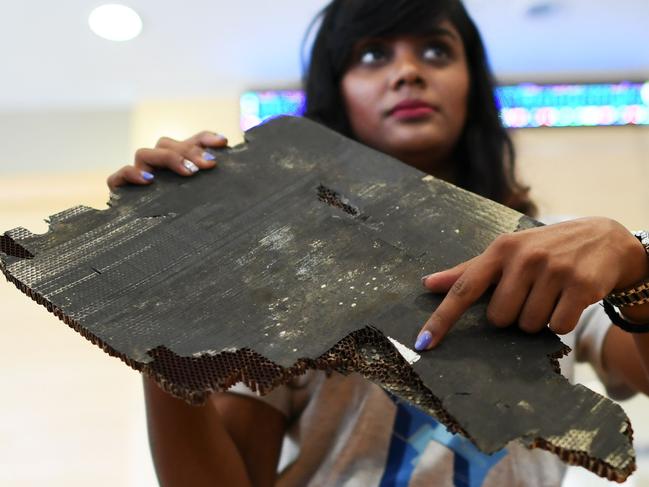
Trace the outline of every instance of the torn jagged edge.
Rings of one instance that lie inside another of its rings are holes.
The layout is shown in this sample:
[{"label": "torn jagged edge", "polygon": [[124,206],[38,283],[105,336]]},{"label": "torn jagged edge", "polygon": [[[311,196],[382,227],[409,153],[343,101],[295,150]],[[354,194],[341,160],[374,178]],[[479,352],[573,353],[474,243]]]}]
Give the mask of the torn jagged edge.
[{"label": "torn jagged edge", "polygon": [[[3,235],[0,235],[0,254],[21,259],[33,259],[34,255],[27,247],[18,241],[24,241],[48,234],[56,229],[56,225],[66,223],[79,216],[87,213],[107,211],[109,208],[105,210],[100,210],[83,205],[77,205],[49,216],[45,221],[48,225],[48,230],[43,234],[35,234],[23,227],[18,227],[5,231]],[[4,265],[3,259],[0,259],[0,267]]]},{"label": "torn jagged edge", "polygon": [[23,259],[33,259],[34,255],[26,248],[15,241],[16,240],[6,233],[4,235],[0,235],[0,253],[8,256]]},{"label": "torn jagged edge", "polygon": [[550,361],[554,371],[558,374],[562,374],[559,360],[568,355],[572,351],[571,347],[562,342],[562,347],[557,351],[547,355],[547,356]]},{"label": "torn jagged edge", "polygon": [[[382,332],[370,325],[349,334],[318,358],[299,358],[291,367],[285,368],[273,362],[253,350],[245,348],[234,351],[223,351],[216,354],[208,353],[198,356],[183,357],[162,346],[148,352],[154,360],[144,366],[143,372],[149,376],[164,390],[174,396],[196,405],[202,404],[211,393],[227,390],[240,381],[253,391],[264,396],[274,389],[311,370],[319,370],[328,373],[337,372],[346,376],[357,371],[367,379],[408,400],[435,417],[447,427],[449,431],[470,437],[457,420],[445,411],[441,403],[424,384],[398,350]],[[371,357],[380,357],[380,362],[373,363]]]},{"label": "torn jagged edge", "polygon": [[[0,269],[7,280],[13,284],[24,294],[58,318],[83,337],[111,356],[119,359],[130,367],[149,376],[167,392],[189,403],[197,405],[203,403],[211,392],[224,391],[239,382],[243,382],[251,389],[265,395],[277,386],[284,384],[292,378],[303,374],[309,369],[321,370],[329,373],[338,372],[346,375],[357,371],[362,366],[359,353],[343,353],[342,349],[350,346],[356,349],[367,340],[359,340],[358,336],[364,333],[370,333],[373,341],[380,337],[388,348],[395,356],[396,363],[405,366],[414,379],[419,383],[421,389],[430,395],[435,406],[427,409],[440,409],[440,419],[446,418],[452,431],[466,434],[457,424],[455,420],[441,410],[440,403],[423,385],[412,369],[390,341],[376,328],[369,326],[356,331],[341,340],[328,351],[316,359],[300,358],[291,368],[284,368],[250,349],[239,349],[234,352],[223,351],[215,355],[209,354],[193,357],[181,357],[162,345],[147,352],[154,360],[148,364],[131,359],[125,354],[118,351],[82,326],[79,322],[67,315],[62,310],[40,294],[36,292],[9,273],[4,263],[0,260]],[[166,356],[191,365],[187,368],[200,377],[205,370],[205,362],[212,360],[224,360],[227,365],[236,365],[238,370],[233,370],[220,380],[211,374],[203,378],[210,382],[197,390],[169,381],[159,359]],[[261,363],[275,371],[271,380],[264,380],[252,371],[250,365],[253,361]]]},{"label": "torn jagged edge", "polygon": [[[411,385],[411,390],[416,391],[415,398],[408,397],[409,401],[438,419],[453,433],[459,433],[468,439],[477,447],[476,443],[473,438],[462,429],[454,418],[445,411],[440,401],[426,388],[402,354],[392,342],[389,346],[390,337],[386,337],[378,330],[374,331],[384,339],[380,342],[383,346],[382,354],[385,358],[391,354],[397,356],[383,362],[395,367],[402,361],[411,377],[400,381]],[[635,457],[630,461],[625,468],[617,468],[601,459],[590,456],[587,452],[567,449],[554,444],[542,437],[535,438],[531,441],[527,441],[522,437],[517,439],[529,449],[538,448],[548,451],[556,455],[563,461],[568,464],[582,467],[610,481],[623,482],[636,470]],[[563,343],[561,348],[557,351],[547,355],[555,372],[561,374],[559,359],[571,352],[571,348]],[[389,387],[385,380],[362,371],[362,375],[369,380],[379,384],[387,390],[402,397],[406,396],[403,392]],[[630,421],[627,419],[625,423],[626,427],[622,433],[626,435],[632,444],[633,433]],[[423,403],[416,399],[420,397],[427,397]],[[398,372],[403,378],[404,370]]]},{"label": "torn jagged edge", "polygon": [[[322,370],[329,373],[338,372],[346,375],[358,371],[361,367],[360,354],[340,353],[343,348],[351,346],[355,349],[365,341],[356,339],[362,333],[371,333],[373,341],[380,337],[387,348],[395,356],[391,363],[403,366],[430,404],[418,404],[418,406],[433,412],[453,433],[459,433],[469,437],[454,418],[444,411],[439,400],[425,387],[412,368],[400,354],[394,345],[376,328],[369,326],[356,331],[344,338],[328,351],[316,359],[299,359],[292,367],[285,369],[250,349],[240,349],[235,352],[222,352],[216,355],[205,355],[198,357],[182,357],[163,346],[158,347],[147,352],[154,360],[150,363],[143,363],[129,358],[126,354],[119,352],[64,313],[61,309],[8,273],[4,265],[0,265],[0,269],[9,282],[13,283],[19,290],[41,305],[82,336],[111,356],[116,357],[130,367],[150,377],[165,391],[191,404],[201,405],[212,392],[225,391],[238,382],[242,382],[254,391],[264,395],[276,387],[287,382],[292,378],[305,373],[307,369]],[[168,379],[161,367],[160,357],[165,355],[172,357],[176,360],[188,361],[199,368],[198,372],[205,371],[205,361],[223,359],[233,365],[239,366],[235,357],[242,357],[244,366],[238,370],[233,370],[220,381],[211,374],[206,379],[210,382],[216,382],[215,386],[205,387],[199,390],[184,387]],[[276,372],[270,381],[263,381],[250,370],[251,358],[266,364]],[[375,374],[367,373],[364,376],[370,380],[380,380]]]},{"label": "torn jagged edge", "polygon": [[[398,368],[399,382],[414,394],[407,398],[417,406],[435,417],[451,432],[461,434],[475,444],[474,440],[444,408],[441,402],[424,384],[395,346],[381,331],[371,326],[367,326],[348,335],[317,359],[300,358],[291,368],[284,368],[250,349],[240,349],[234,352],[224,351],[215,355],[207,354],[196,357],[182,357],[162,345],[148,352],[155,359],[149,363],[141,363],[116,350],[68,316],[58,307],[8,273],[6,268],[0,260],[0,269],[8,280],[22,292],[41,305],[89,341],[111,356],[116,357],[130,367],[150,377],[165,391],[191,404],[201,405],[212,392],[225,391],[238,382],[242,382],[251,389],[265,395],[275,388],[304,373],[309,369],[321,370],[328,373],[336,372],[346,375],[356,372],[389,391],[404,397],[403,391],[390,383],[386,363],[394,369]],[[600,476],[616,482],[623,482],[636,469],[635,458],[623,469],[618,469],[600,459],[596,459],[582,451],[565,449],[551,443],[543,438],[535,438],[530,443],[521,438],[527,448],[539,448],[553,453],[568,464],[583,467]],[[199,390],[172,383],[164,374],[164,362],[160,360],[164,356],[191,363],[191,375],[201,376],[216,385]],[[205,361],[221,359],[231,366],[239,367],[239,370],[233,370],[219,381],[205,366]],[[252,361],[264,363],[275,371],[274,377],[265,381],[254,373],[250,366]],[[560,373],[559,358],[570,352],[570,347],[564,344],[560,350],[548,356],[556,372]],[[366,358],[371,353],[375,355],[379,352],[384,359],[379,367],[372,368],[371,361]],[[627,427],[624,432],[632,442],[633,431],[627,419]],[[368,351],[367,346],[376,348]],[[245,365],[241,369],[239,361]]]},{"label": "torn jagged edge", "polygon": [[[614,481],[620,483],[624,482],[636,469],[635,459],[631,462],[623,469],[616,468],[600,459],[589,456],[586,452],[578,450],[571,450],[559,447],[545,439],[540,437],[536,437],[529,441],[521,439],[526,448],[530,449],[539,448],[550,452],[556,455],[564,462],[571,465],[580,466],[610,481]],[[557,374],[561,374],[561,369],[559,361],[562,357],[566,356],[573,350],[567,345],[563,343],[561,349],[551,354],[548,354],[548,358],[551,362],[553,369]],[[627,418],[625,430],[621,432],[628,437],[631,444],[633,443],[633,430],[630,422]]]},{"label": "torn jagged edge", "polygon": [[[550,452],[556,455],[563,461],[568,464],[583,467],[601,477],[620,483],[624,482],[636,469],[635,459],[624,469],[615,468],[602,460],[594,458],[583,451],[566,449],[554,445],[544,438],[538,437],[528,441],[522,441],[526,448],[530,449],[539,448]],[[554,370],[557,374],[561,374],[561,369],[559,361],[562,357],[566,356],[573,350],[567,345],[562,343],[562,348],[548,356]],[[625,431],[621,432],[628,437],[631,445],[633,441],[633,430],[630,422],[627,418]]]},{"label": "torn jagged edge", "polygon": [[38,304],[45,307],[49,312],[53,314],[75,331],[92,343],[100,348],[109,355],[118,358],[130,367],[141,372],[144,364],[128,358],[125,354],[119,352],[99,338],[90,332],[75,320],[64,314],[61,308],[58,307],[42,296],[41,294],[34,291],[26,285],[22,283],[8,272],[1,258],[0,260],[0,270],[8,281],[15,285],[20,291],[29,297]]},{"label": "torn jagged edge", "polygon": [[[528,449],[539,448],[550,452],[556,455],[563,461],[568,464],[582,467],[601,477],[605,478],[610,481],[614,481],[620,483],[625,482],[630,475],[636,470],[636,463],[634,458],[624,469],[614,468],[604,461],[598,458],[594,458],[583,451],[565,449],[552,444],[544,438],[535,438],[530,443],[525,445]],[[626,428],[622,433],[628,436],[631,443],[633,439],[633,431],[631,425],[627,418],[626,424]]]}]

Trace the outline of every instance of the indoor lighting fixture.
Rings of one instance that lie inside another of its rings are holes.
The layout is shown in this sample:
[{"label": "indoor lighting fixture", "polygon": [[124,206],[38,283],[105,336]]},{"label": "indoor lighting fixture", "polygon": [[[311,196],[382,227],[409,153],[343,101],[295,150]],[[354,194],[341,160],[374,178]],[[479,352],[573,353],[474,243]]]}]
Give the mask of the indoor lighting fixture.
[{"label": "indoor lighting fixture", "polygon": [[103,38],[114,41],[125,41],[130,40],[138,36],[142,29],[142,21],[138,14],[132,9],[126,6],[117,4],[107,4],[95,8],[91,13],[88,20],[90,28],[94,33]]},{"label": "indoor lighting fixture", "polygon": [[645,95],[647,83],[622,82],[605,84],[569,84],[547,85],[525,84],[498,87],[496,92],[500,108],[501,117],[506,127],[515,128],[594,126],[649,125],[649,100]]},{"label": "indoor lighting fixture", "polygon": [[525,13],[528,17],[537,19],[549,17],[555,14],[559,10],[560,6],[560,2],[552,0],[532,0],[526,2]]}]

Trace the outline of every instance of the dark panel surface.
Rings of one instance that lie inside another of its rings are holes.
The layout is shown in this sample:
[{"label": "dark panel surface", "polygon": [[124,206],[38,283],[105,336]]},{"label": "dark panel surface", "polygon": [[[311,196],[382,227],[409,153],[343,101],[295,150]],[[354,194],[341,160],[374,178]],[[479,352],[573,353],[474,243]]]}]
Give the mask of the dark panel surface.
[{"label": "dark panel surface", "polygon": [[444,422],[450,430],[464,434],[485,452],[494,452],[513,439],[555,452],[566,462],[581,465],[611,479],[624,480],[635,466],[629,421],[619,406],[581,386],[572,386],[557,371],[557,359],[568,350],[550,331],[531,336],[513,328],[502,330],[487,325],[483,300],[469,310],[439,347],[410,363],[395,347],[395,342],[411,347],[418,330],[442,298],[422,291],[420,275],[457,264],[480,253],[497,235],[536,225],[534,221],[509,209],[445,183],[304,119],[281,118],[246,133],[247,144],[219,152],[219,167],[188,179],[162,172],[151,187],[122,187],[104,212],[81,206],[51,217],[50,232],[34,236],[24,229],[13,229],[0,238],[0,263],[3,273],[22,290],[103,349],[150,376],[169,392],[194,403],[241,380],[263,394],[309,368],[362,374]]}]

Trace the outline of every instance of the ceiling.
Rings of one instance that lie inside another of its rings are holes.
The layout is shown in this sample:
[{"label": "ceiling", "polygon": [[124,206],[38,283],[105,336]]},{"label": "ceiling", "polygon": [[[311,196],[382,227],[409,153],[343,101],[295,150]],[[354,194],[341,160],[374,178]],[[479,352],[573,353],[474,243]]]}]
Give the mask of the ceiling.
[{"label": "ceiling", "polygon": [[[50,107],[125,106],[141,99],[236,95],[245,89],[296,86],[300,76],[299,46],[307,24],[327,0],[250,0],[242,1],[206,0],[162,1],[156,0],[118,0],[139,12],[144,22],[143,34],[132,42],[116,43],[97,38],[87,27],[87,14],[102,0],[0,0],[0,110]],[[466,0],[466,4],[482,31],[497,75],[503,81],[609,81],[649,79],[649,0]],[[548,13],[535,16],[526,13],[533,7]]]}]

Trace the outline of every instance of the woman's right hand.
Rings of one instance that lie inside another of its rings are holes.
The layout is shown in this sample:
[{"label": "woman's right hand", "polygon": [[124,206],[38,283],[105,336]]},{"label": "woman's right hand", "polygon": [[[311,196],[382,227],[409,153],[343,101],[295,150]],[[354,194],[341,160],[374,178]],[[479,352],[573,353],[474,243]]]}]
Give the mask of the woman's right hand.
[{"label": "woman's right hand", "polygon": [[111,190],[129,183],[142,185],[151,184],[154,180],[154,170],[162,168],[171,170],[182,176],[190,176],[202,169],[212,169],[216,164],[214,157],[204,149],[211,148],[221,148],[227,146],[227,139],[221,135],[207,131],[203,131],[183,141],[179,141],[166,137],[160,138],[154,149],[144,148],[138,149],[135,154],[134,164],[125,166],[107,178],[107,184]]}]

